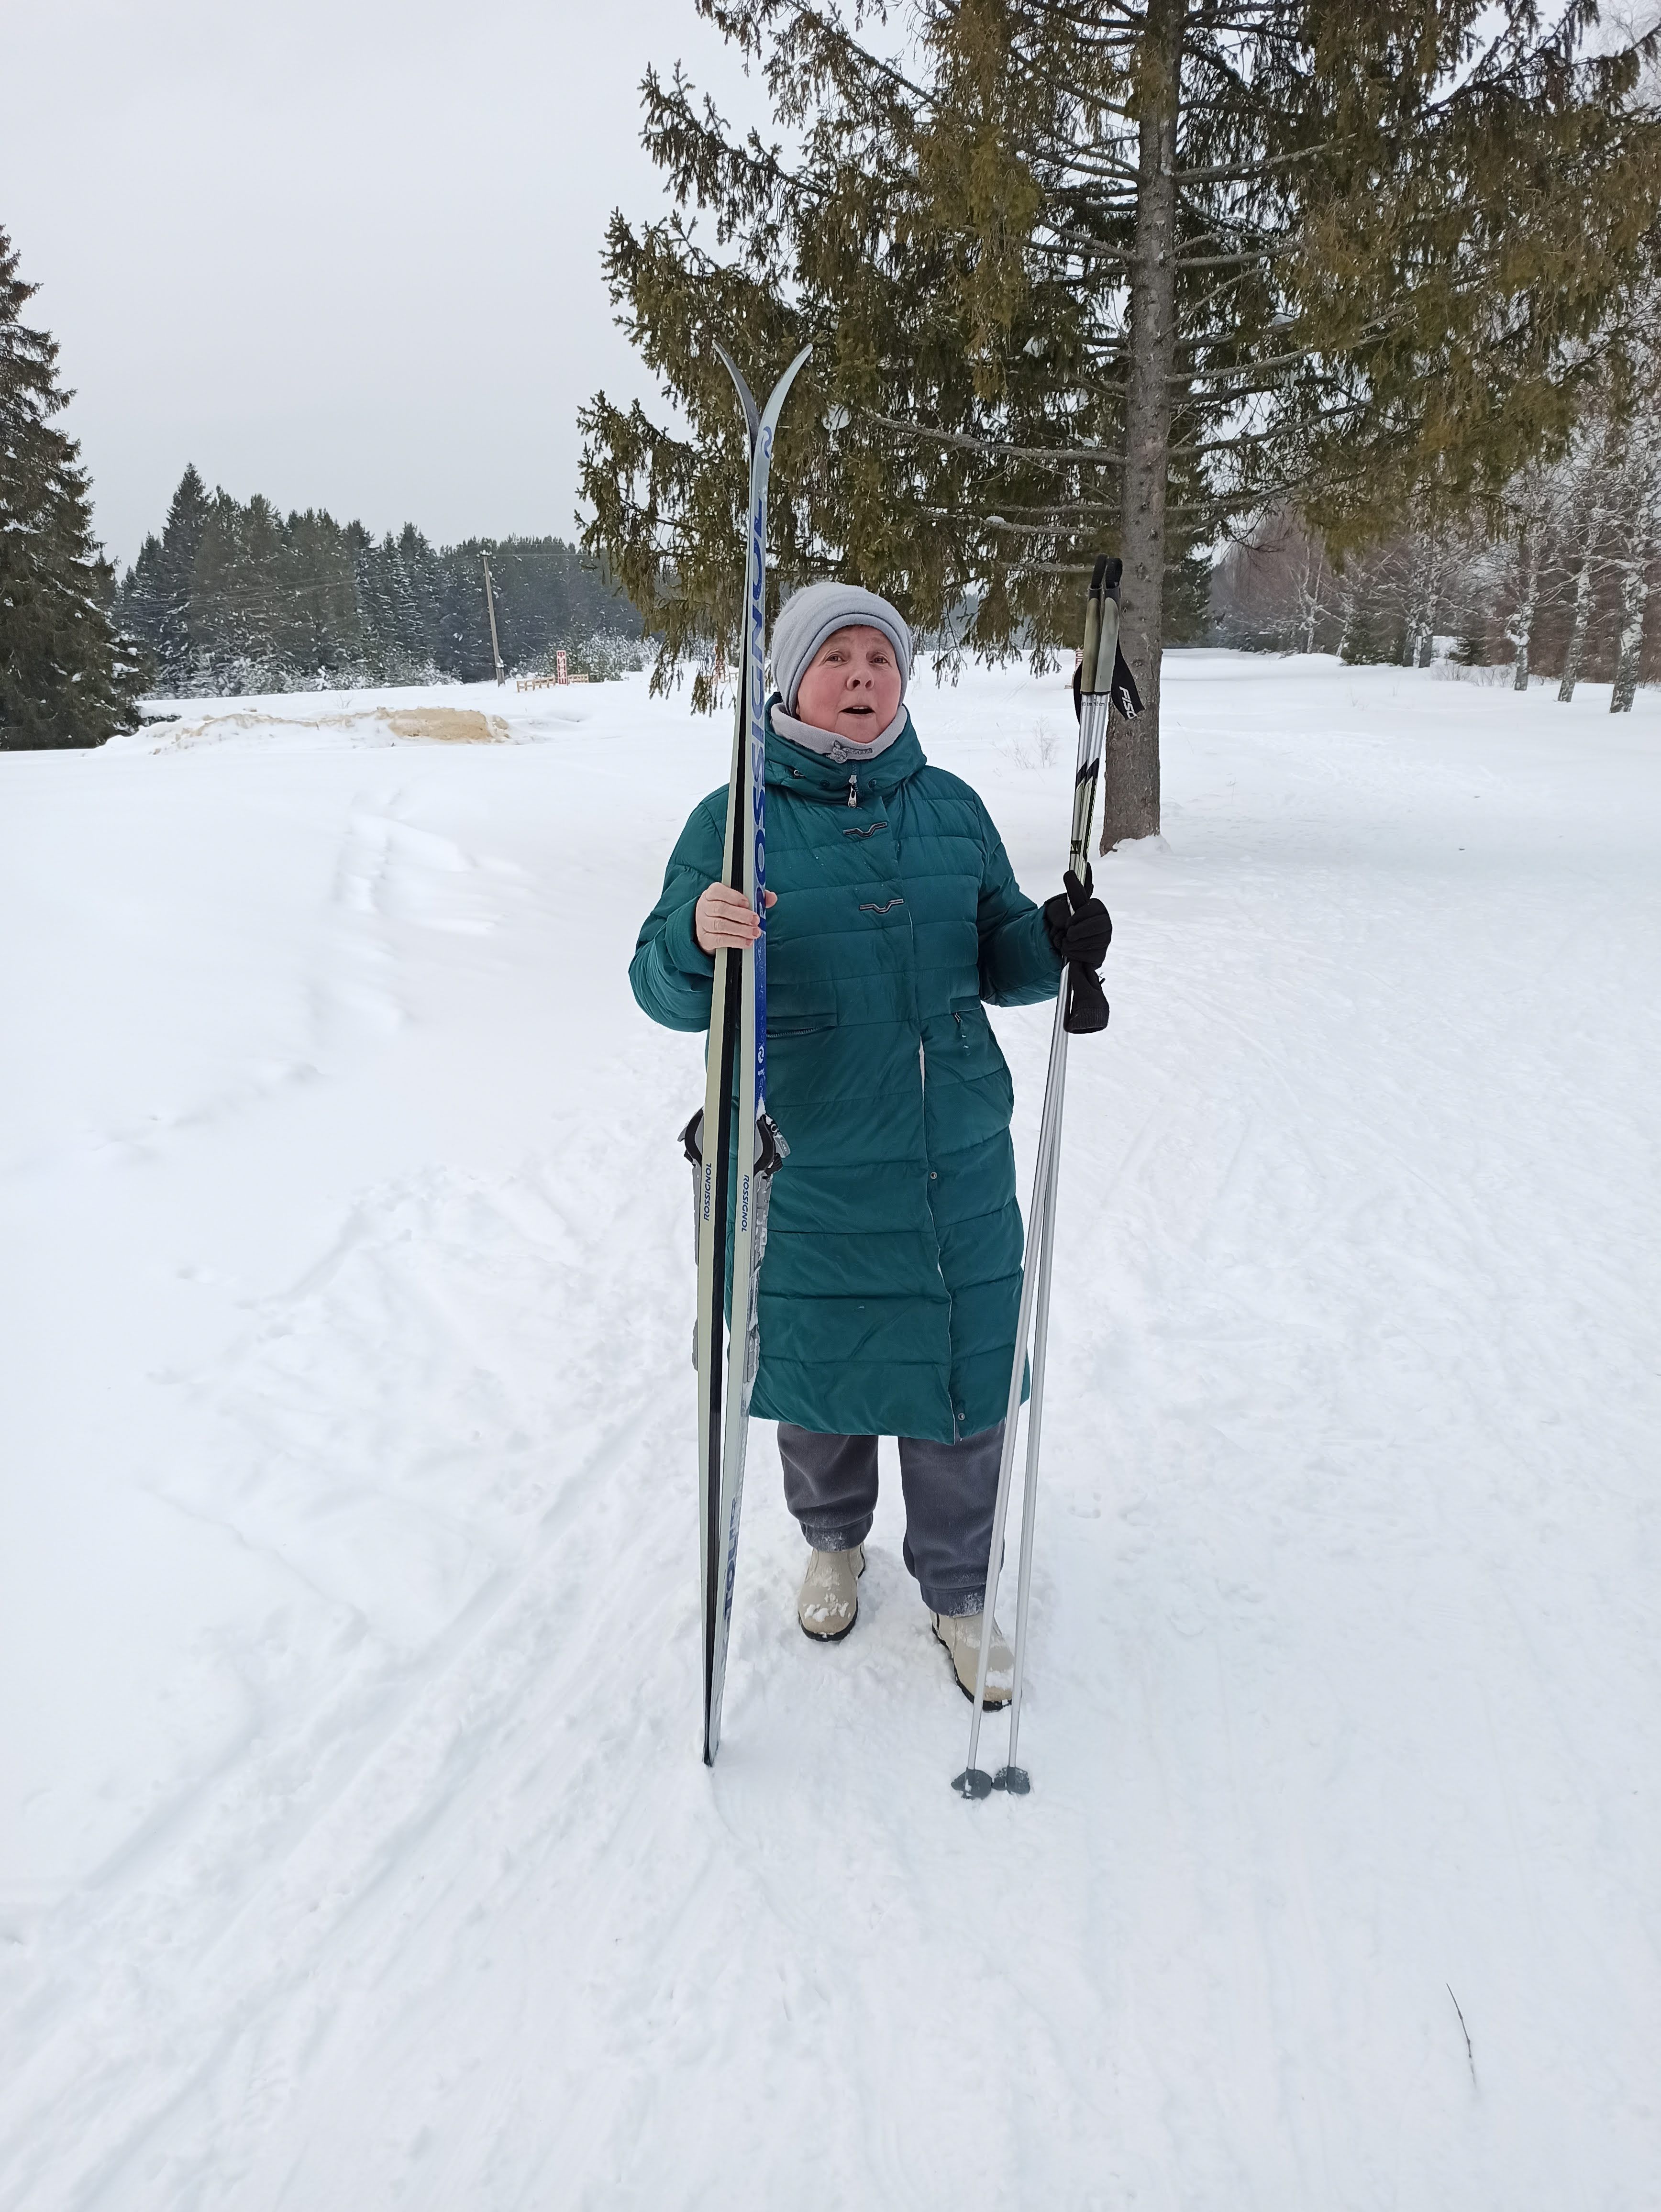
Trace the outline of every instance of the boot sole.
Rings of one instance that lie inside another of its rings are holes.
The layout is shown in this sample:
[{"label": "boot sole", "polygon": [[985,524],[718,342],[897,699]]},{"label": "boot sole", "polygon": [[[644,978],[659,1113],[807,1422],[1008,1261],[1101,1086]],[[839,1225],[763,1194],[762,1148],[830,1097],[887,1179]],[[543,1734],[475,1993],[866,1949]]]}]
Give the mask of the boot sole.
[{"label": "boot sole", "polygon": [[[799,1626],[808,1640],[828,1644],[840,1643],[851,1633],[858,1620],[858,1607],[856,1602],[855,1614],[844,1628],[826,1633],[810,1630],[798,1613]],[[866,1569],[863,1559],[855,1580],[861,1579]]]},{"label": "boot sole", "polygon": [[[952,1681],[968,1702],[974,1705],[973,1690],[964,1684],[958,1675],[950,1646],[931,1623],[931,1633],[946,1656]],[[1002,1711],[1011,1703],[1011,1696],[997,1699],[988,1698],[982,1701],[982,1712],[989,1713]]]},{"label": "boot sole", "polygon": [[799,1626],[808,1640],[827,1644],[837,1644],[845,1639],[857,1625],[858,1613],[857,1607],[854,1616],[844,1628],[829,1633],[810,1630],[799,1616]]}]

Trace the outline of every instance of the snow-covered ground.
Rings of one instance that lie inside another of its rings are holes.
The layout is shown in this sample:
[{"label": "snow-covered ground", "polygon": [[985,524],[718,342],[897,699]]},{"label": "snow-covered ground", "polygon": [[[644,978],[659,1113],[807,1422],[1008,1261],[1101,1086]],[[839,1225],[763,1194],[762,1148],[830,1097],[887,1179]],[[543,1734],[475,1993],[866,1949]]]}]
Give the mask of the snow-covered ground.
[{"label": "snow-covered ground", "polygon": [[[1661,2199],[1660,1179],[1661,700],[1628,717],[1422,674],[1210,653],[1175,655],[1167,675],[1166,842],[1110,860],[1112,1029],[1073,1052],[1027,1727],[1030,1799],[958,1800],[967,1714],[899,1561],[898,1496],[885,1493],[855,1635],[815,1649],[792,1617],[800,1542],[781,1504],[771,1432],[754,1438],[721,1765],[700,1766],[688,1190],[673,1133],[700,1092],[699,1048],[637,1015],[624,971],[674,831],[723,772],[727,730],[624,685],[203,702],[97,755],[0,757],[5,1413],[0,1880],[0,2204],[33,2212],[546,2212],[546,2208],[1102,2208],[1104,2212],[1649,2212]],[[983,788],[1029,889],[1052,889],[1073,741],[1060,681],[981,675],[914,702],[926,748]],[[1049,1016],[996,1017],[1017,1076],[1025,1190]],[[441,743],[386,719],[435,707],[498,716],[509,743]]]}]

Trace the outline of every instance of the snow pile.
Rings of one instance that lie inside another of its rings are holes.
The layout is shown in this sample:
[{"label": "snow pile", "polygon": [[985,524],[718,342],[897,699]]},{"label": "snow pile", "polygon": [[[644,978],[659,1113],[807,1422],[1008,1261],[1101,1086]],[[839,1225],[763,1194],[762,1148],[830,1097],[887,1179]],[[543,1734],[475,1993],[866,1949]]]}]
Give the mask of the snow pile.
[{"label": "snow pile", "polygon": [[140,728],[112,740],[106,750],[118,757],[197,750],[205,746],[238,750],[304,750],[388,745],[396,743],[526,743],[581,728],[589,718],[583,712],[539,698],[529,712],[513,713],[508,693],[494,692],[490,708],[478,702],[459,707],[459,688],[433,687],[423,690],[276,695],[251,705],[240,699],[177,704],[177,712],[153,707]]},{"label": "snow pile", "polygon": [[[0,1752],[0,2204],[25,2212],[653,2206],[928,2205],[1510,2212],[1647,2207],[1661,2166],[1655,1856],[1661,1789],[1655,1474],[1661,713],[1439,683],[1429,675],[1196,653],[1167,671],[1167,840],[1106,862],[1112,1028],[1072,1053],[1027,1721],[1032,1796],[966,1807],[950,1792],[968,1720],[904,1569],[891,1468],[853,1637],[811,1647],[791,1611],[800,1555],[765,1429],[753,1441],[721,1766],[697,1764],[697,1575],[686,1188],[673,1133],[702,1091],[698,1049],[636,1014],[624,971],[672,836],[723,771],[728,731],[629,683],[561,695],[447,690],[206,702],[99,755],[3,757],[8,1078],[0,1109],[9,1386],[0,1657],[9,1735]],[[1051,889],[1068,808],[1072,718],[1062,681],[999,675],[916,700],[925,748],[982,787],[1030,890]],[[1036,1132],[1048,1013],[996,1016],[1017,1078],[1022,1189]],[[435,708],[499,719],[511,743],[439,744],[397,723]]]}]

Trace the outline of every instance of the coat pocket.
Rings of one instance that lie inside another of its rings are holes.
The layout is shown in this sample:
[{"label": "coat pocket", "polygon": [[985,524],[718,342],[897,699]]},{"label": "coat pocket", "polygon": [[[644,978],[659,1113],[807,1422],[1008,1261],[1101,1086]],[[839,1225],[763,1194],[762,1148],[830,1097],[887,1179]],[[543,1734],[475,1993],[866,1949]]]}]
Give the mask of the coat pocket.
[{"label": "coat pocket", "polygon": [[956,999],[951,1002],[952,1042],[956,1049],[968,1059],[987,1066],[1001,1059],[982,1001],[977,997]]},{"label": "coat pocket", "polygon": [[951,1003],[947,1051],[950,1066],[963,1080],[983,1087],[983,1093],[1006,1121],[1013,1106],[1013,1085],[1007,1067],[982,1001],[977,997],[955,999]]},{"label": "coat pocket", "polygon": [[837,1024],[837,1014],[833,1011],[821,1013],[790,1012],[768,1015],[766,1035],[769,1042],[812,1036],[834,1030]]}]

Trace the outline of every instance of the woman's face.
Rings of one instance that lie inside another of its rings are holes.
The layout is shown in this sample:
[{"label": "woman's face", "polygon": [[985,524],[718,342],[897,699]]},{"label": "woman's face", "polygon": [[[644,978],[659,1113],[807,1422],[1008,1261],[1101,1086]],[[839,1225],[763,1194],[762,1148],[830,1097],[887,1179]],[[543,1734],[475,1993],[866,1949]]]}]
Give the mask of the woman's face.
[{"label": "woman's face", "polygon": [[883,631],[874,627],[859,626],[837,630],[821,647],[800,681],[794,712],[797,719],[813,728],[834,734],[854,744],[874,741],[895,720],[899,710],[903,684],[891,643]]}]

